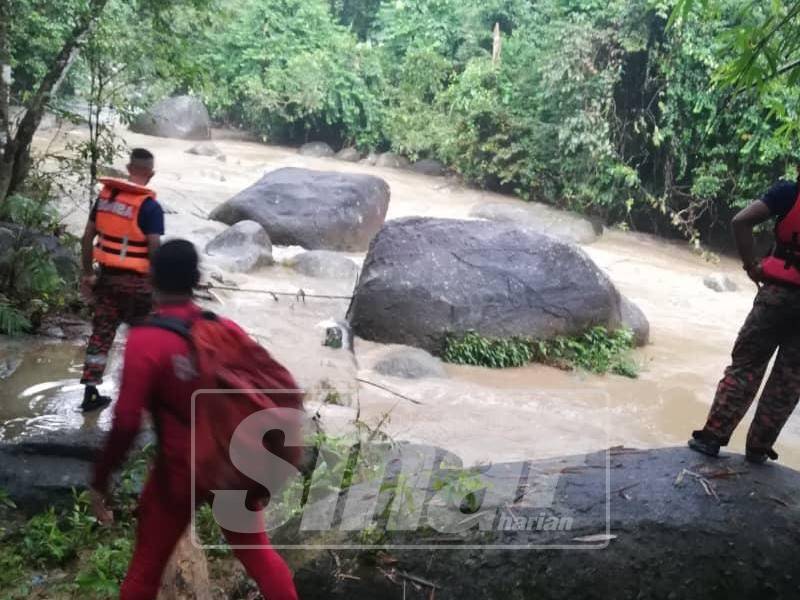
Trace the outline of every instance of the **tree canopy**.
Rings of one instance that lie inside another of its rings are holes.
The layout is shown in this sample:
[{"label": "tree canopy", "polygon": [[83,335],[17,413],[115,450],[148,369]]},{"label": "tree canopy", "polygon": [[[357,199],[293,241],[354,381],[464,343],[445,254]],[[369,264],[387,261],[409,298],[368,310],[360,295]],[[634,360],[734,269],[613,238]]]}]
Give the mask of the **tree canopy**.
[{"label": "tree canopy", "polygon": [[[13,78],[4,95],[13,104],[29,104],[71,38],[78,58],[56,99],[47,96],[46,103],[88,98],[128,115],[171,93],[191,93],[203,98],[217,121],[248,129],[270,143],[297,143],[312,139],[369,150],[394,150],[413,158],[438,158],[473,184],[592,214],[610,223],[699,240],[713,238],[734,210],[758,196],[776,179],[791,172],[797,156],[792,140],[797,128],[800,2],[733,0],[305,0],[188,0],[164,3],[150,0],[70,0],[55,4],[33,0],[0,0],[0,8],[13,16],[0,32]],[[503,52],[494,55],[494,27],[499,29]],[[83,36],[75,37],[80,23],[90,23]]]}]

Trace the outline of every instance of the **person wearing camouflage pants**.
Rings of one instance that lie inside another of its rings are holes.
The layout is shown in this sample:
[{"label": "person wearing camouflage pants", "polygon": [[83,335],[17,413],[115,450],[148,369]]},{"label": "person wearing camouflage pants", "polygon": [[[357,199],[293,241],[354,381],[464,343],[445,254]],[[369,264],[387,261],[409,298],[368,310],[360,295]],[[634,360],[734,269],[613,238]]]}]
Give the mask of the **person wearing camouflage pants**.
[{"label": "person wearing camouflage pants", "polygon": [[110,351],[118,328],[122,322],[130,325],[142,320],[152,311],[152,291],[148,276],[120,270],[102,269],[93,290],[94,314],[92,321],[92,333],[88,343],[81,384],[98,386],[102,382]]},{"label": "person wearing camouflage pants", "polygon": [[[745,270],[758,289],[753,307],[740,331],[732,352],[732,360],[719,385],[704,428],[693,433],[688,445],[694,450],[712,456],[717,456],[721,447],[728,444],[733,432],[747,412],[762,385],[770,360],[776,356],[773,368],[765,383],[746,441],[746,457],[748,461],[759,464],[778,457],[773,448],[780,433],[800,399],[800,182],[782,181],[769,190],[763,198],[752,203],[735,216],[732,223],[735,242]],[[756,257],[753,233],[755,225],[775,219],[775,245],[768,256],[760,260]]]},{"label": "person wearing camouflage pants", "polygon": [[792,325],[800,322],[800,288],[767,284],[759,290],[752,309],[739,334],[732,353],[732,361],[720,383],[703,432],[695,432],[696,437],[711,437],[721,446],[727,445],[733,432],[747,412],[758,392],[770,361],[777,349],[775,363],[763,390],[754,419],[749,430],[746,447],[752,453],[778,458],[772,449],[782,428],[794,410],[800,397],[800,327]]}]

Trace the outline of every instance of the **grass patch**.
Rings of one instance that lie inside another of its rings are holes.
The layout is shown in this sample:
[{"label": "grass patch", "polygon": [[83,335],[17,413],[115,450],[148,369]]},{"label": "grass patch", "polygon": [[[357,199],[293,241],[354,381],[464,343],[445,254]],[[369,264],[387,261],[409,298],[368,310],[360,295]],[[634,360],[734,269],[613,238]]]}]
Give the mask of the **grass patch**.
[{"label": "grass patch", "polygon": [[536,362],[568,370],[580,369],[598,374],[611,373],[632,378],[638,377],[639,368],[631,355],[634,345],[634,333],[627,329],[622,329],[611,332],[598,325],[582,335],[574,337],[560,337],[545,341],[519,337],[504,339],[493,339],[484,337],[474,332],[469,332],[462,336],[450,336],[446,337],[442,359],[448,363],[495,368],[519,367]]}]

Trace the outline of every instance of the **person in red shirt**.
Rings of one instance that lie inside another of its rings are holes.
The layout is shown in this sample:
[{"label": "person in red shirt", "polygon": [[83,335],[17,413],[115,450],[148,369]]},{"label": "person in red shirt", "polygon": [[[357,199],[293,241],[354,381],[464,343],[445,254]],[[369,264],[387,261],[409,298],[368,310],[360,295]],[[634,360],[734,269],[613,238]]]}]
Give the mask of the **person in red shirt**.
[{"label": "person in red shirt", "polygon": [[[190,523],[193,511],[191,473],[191,397],[197,387],[196,373],[193,369],[188,342],[182,337],[158,327],[145,325],[133,328],[127,341],[119,399],[114,408],[113,425],[104,449],[95,465],[91,491],[93,511],[100,522],[106,524],[114,520],[107,503],[111,473],[123,462],[139,431],[145,411],[152,415],[158,439],[157,457],[139,500],[136,546],[128,572],[120,591],[120,600],[151,600],[156,598],[163,572],[175,547]],[[198,256],[194,246],[186,240],[172,240],[159,248],[152,259],[151,277],[155,290],[156,316],[175,317],[191,322],[201,317],[202,309],[192,302],[192,291],[199,279]],[[231,546],[248,548],[234,551],[267,600],[297,600],[297,595],[290,570],[283,560],[271,546],[264,528],[259,534],[222,531]],[[238,328],[232,321],[223,320],[227,327]],[[254,519],[260,518],[260,513],[253,512]]]}]

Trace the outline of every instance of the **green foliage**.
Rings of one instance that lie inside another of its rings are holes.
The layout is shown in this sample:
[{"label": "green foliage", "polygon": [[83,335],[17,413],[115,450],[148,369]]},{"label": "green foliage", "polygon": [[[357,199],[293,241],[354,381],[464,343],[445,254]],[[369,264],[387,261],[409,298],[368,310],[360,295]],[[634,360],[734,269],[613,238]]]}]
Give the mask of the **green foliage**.
[{"label": "green foliage", "polygon": [[446,341],[442,357],[445,362],[456,364],[483,366],[493,368],[521,367],[532,362],[534,358],[533,345],[530,340],[518,337],[507,339],[488,339],[474,332],[470,332],[461,337],[449,336]]},{"label": "green foliage", "polygon": [[0,333],[15,335],[31,329],[48,310],[62,307],[66,301],[67,285],[59,273],[51,255],[40,240],[41,232],[51,234],[59,229],[57,214],[48,202],[36,200],[26,196],[12,195],[0,204],[0,222],[10,223],[11,241],[0,255],[0,315]]},{"label": "green foliage", "polygon": [[119,592],[120,583],[124,578],[133,552],[133,540],[129,537],[121,537],[109,542],[98,545],[91,553],[86,561],[86,565],[78,574],[75,579],[75,585],[78,591],[87,594],[94,598],[115,598]]},{"label": "green foliage", "polygon": [[31,328],[31,323],[24,313],[18,309],[5,302],[0,301],[0,333],[12,336],[17,336]]},{"label": "green foliage", "polygon": [[633,332],[624,329],[611,332],[598,326],[577,337],[560,337],[550,340],[534,340],[518,337],[507,339],[490,339],[473,332],[460,336],[447,336],[442,356],[443,360],[449,363],[497,368],[521,367],[534,361],[566,369],[579,369],[599,374],[611,373],[634,378],[638,375],[638,368],[630,355],[633,348]]},{"label": "green foliage", "polygon": [[638,366],[632,359],[630,354],[634,344],[634,335],[630,330],[622,329],[609,333],[604,327],[594,327],[578,338],[559,337],[553,340],[535,342],[535,361],[558,366],[565,365],[571,368],[576,368],[599,374],[610,373],[632,378],[638,377]]},{"label": "green foliage", "polygon": [[0,221],[10,223],[39,231],[52,231],[58,226],[58,215],[56,211],[48,202],[21,195],[15,194],[4,200],[0,205]]}]

